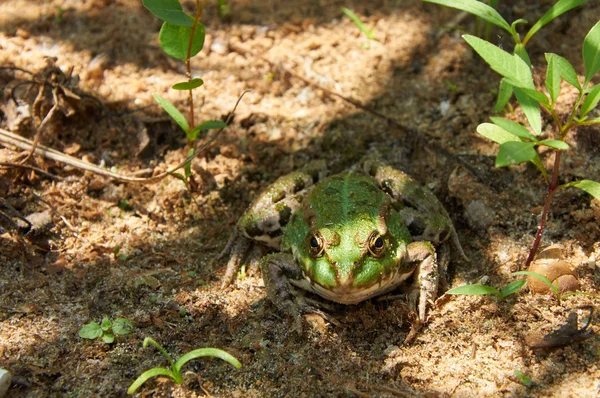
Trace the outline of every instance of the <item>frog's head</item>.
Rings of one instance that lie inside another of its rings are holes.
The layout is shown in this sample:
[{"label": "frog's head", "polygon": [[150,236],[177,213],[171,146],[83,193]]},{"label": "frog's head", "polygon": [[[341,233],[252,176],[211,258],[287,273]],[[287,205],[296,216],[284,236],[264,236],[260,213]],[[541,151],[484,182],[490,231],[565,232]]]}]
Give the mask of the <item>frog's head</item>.
[{"label": "frog's head", "polygon": [[392,208],[389,197],[381,190],[373,180],[366,176],[350,173],[325,180],[311,192],[299,210],[292,219],[285,233],[284,240],[291,251],[305,278],[304,286],[331,300],[347,304],[356,303],[391,289],[412,273],[414,266],[403,262],[410,236],[401,219],[399,213]]}]

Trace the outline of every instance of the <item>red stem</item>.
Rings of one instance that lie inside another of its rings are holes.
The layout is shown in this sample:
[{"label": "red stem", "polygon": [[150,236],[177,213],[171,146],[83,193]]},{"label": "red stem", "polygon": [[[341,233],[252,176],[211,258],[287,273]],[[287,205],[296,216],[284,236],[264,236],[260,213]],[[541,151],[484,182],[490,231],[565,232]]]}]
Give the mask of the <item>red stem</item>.
[{"label": "red stem", "polygon": [[553,170],[552,179],[548,186],[548,191],[542,213],[541,218],[534,241],[525,264],[526,270],[535,257],[542,237],[550,207],[551,201],[554,194],[557,189],[557,184],[561,158],[562,154],[562,150],[557,150],[555,153],[554,169]]}]

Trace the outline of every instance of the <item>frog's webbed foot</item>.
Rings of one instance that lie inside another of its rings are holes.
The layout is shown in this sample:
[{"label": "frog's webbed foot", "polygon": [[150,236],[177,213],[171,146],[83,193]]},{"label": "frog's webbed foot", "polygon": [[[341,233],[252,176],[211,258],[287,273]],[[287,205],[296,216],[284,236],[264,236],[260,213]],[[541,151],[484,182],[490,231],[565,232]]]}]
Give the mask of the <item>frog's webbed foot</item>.
[{"label": "frog's webbed foot", "polygon": [[225,274],[222,283],[222,289],[230,285],[241,267],[243,261],[252,246],[252,241],[241,234],[235,229],[228,242],[223,250],[211,263],[211,264],[223,258],[231,252],[231,256],[228,262]]},{"label": "frog's webbed foot", "polygon": [[425,242],[417,241],[419,242],[413,242],[408,245],[408,253],[409,261],[418,263],[414,276],[416,288],[408,294],[408,302],[410,311],[418,314],[418,321],[422,324],[426,323],[428,309],[435,299],[437,295],[439,280],[439,271],[436,252],[432,244]]},{"label": "frog's webbed foot", "polygon": [[294,319],[294,330],[300,334],[302,330],[302,315],[312,313],[317,314],[333,324],[340,325],[337,321],[319,309],[313,301],[301,295],[296,294],[289,280],[302,278],[301,272],[295,263],[293,258],[290,254],[282,253],[276,253],[265,256],[261,262],[261,269],[262,275],[269,300],[285,315]]}]

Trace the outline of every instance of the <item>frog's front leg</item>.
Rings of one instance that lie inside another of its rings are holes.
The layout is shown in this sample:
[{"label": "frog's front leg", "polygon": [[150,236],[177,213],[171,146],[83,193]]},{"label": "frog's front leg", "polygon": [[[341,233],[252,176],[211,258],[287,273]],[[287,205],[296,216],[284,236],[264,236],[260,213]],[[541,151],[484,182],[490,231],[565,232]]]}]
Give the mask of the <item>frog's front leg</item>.
[{"label": "frog's front leg", "polygon": [[414,275],[414,289],[408,295],[408,299],[409,309],[415,318],[411,319],[411,330],[404,342],[409,344],[416,336],[422,325],[426,322],[428,309],[429,305],[434,301],[437,296],[438,285],[440,276],[438,269],[436,250],[430,242],[418,241],[409,244],[407,248],[408,252],[408,262],[416,262],[417,264]]},{"label": "frog's front leg", "polygon": [[408,261],[418,263],[414,275],[415,285],[415,289],[409,293],[409,306],[410,310],[418,314],[418,318],[421,323],[426,322],[427,313],[429,304],[434,301],[437,296],[437,292],[440,274],[439,273],[435,248],[430,242],[418,241],[409,244],[407,248],[408,252]]},{"label": "frog's front leg", "polygon": [[323,313],[309,304],[301,297],[296,295],[290,282],[293,280],[303,280],[303,276],[301,270],[297,265],[292,255],[287,253],[274,253],[264,257],[261,262],[261,270],[268,298],[284,315],[294,318],[294,328],[297,332],[302,330],[302,314],[309,313],[317,313],[328,319]]}]

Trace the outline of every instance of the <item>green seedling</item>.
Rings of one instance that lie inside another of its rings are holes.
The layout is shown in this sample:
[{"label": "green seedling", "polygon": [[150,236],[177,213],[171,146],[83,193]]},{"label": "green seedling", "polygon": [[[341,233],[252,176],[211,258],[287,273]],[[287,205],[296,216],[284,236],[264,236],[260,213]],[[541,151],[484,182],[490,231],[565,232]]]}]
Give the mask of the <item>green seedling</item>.
[{"label": "green seedling", "polygon": [[369,29],[365,26],[357,15],[351,10],[347,8],[343,7],[341,7],[341,11],[352,20],[352,21],[360,30],[366,37],[369,41],[374,40],[375,40],[375,30],[373,29]]},{"label": "green seedling", "polygon": [[232,19],[232,13],[231,6],[228,5],[226,0],[218,0],[218,15],[221,21],[226,22],[230,22]]},{"label": "green seedling", "polygon": [[[152,94],[156,101],[184,132],[187,138],[192,154],[195,141],[201,132],[213,129],[221,129],[227,126],[221,120],[209,120],[195,125],[193,90],[202,86],[205,82],[200,78],[191,76],[191,58],[198,54],[203,48],[205,39],[205,27],[200,21],[203,11],[206,5],[206,0],[201,3],[200,0],[196,0],[196,13],[192,16],[184,12],[182,7],[178,0],[143,0],[143,5],[155,16],[164,21],[159,34],[159,42],[162,49],[167,55],[185,62],[187,81],[177,83],[171,87],[176,90],[188,91],[189,111],[189,120],[169,101],[157,94]],[[189,190],[189,181],[191,173],[189,161],[184,168],[184,174],[172,173],[174,177],[181,179]]]},{"label": "green seedling", "polygon": [[573,292],[569,292],[562,294],[559,289],[558,281],[555,283],[553,283],[547,278],[545,276],[535,272],[529,271],[518,271],[513,273],[513,275],[522,275],[532,277],[537,279],[541,281],[549,287],[557,300],[559,305],[563,299],[570,296],[583,295],[598,298],[598,296],[590,293],[577,291]]},{"label": "green seedling", "polygon": [[[590,81],[600,70],[600,22],[596,23],[584,38],[582,54],[585,71],[584,81],[582,85],[573,66],[564,58],[552,53],[545,53],[547,64],[545,84],[547,94],[536,88],[533,79],[531,61],[525,49],[526,44],[541,28],[560,15],[586,2],[588,0],[558,0],[528,31],[522,40],[516,26],[528,22],[520,19],[510,24],[493,8],[477,0],[423,0],[467,11],[508,32],[515,42],[513,53],[509,53],[489,42],[471,35],[463,35],[464,39],[484,60],[496,72],[502,76],[495,111],[500,112],[514,95],[528,121],[530,128],[504,118],[496,117],[491,118],[492,123],[483,123],[476,128],[478,133],[500,145],[496,159],[496,167],[502,167],[527,162],[533,163],[540,171],[547,185],[547,193],[538,228],[525,265],[527,269],[534,258],[540,243],[553,196],[558,190],[573,187],[581,189],[600,200],[600,183],[590,180],[579,180],[561,184],[558,183],[562,153],[570,148],[565,139],[576,127],[600,124],[600,117],[592,115],[600,100],[600,85],[592,86]],[[555,108],[561,89],[561,80],[571,85],[578,91],[578,97],[568,115],[559,115]],[[537,139],[542,133],[541,109],[550,115],[554,124],[550,139]],[[554,155],[554,164],[551,174],[545,169],[538,152],[540,147],[548,147]]]},{"label": "green seedling", "polygon": [[166,376],[170,378],[177,384],[181,384],[183,380],[181,372],[181,368],[189,361],[200,357],[209,356],[220,358],[238,369],[241,368],[241,363],[234,357],[230,354],[222,350],[214,348],[202,348],[190,351],[182,356],[175,362],[169,353],[158,343],[150,337],[145,337],[143,344],[144,349],[149,345],[154,346],[169,362],[171,368],[163,368],[161,367],[153,368],[141,374],[131,385],[127,391],[128,394],[134,394],[139,387],[148,380],[154,377],[161,376]]},{"label": "green seedling", "polygon": [[102,320],[101,325],[93,321],[83,326],[79,331],[79,337],[93,340],[99,338],[104,342],[108,344],[113,344],[116,335],[125,335],[131,333],[134,327],[130,320],[123,318],[117,318],[112,323],[108,317],[104,317]]},{"label": "green seedling", "polygon": [[532,385],[532,381],[530,377],[526,374],[520,370],[515,370],[514,372],[514,376],[524,385],[528,387]]},{"label": "green seedling", "polygon": [[446,294],[461,295],[493,295],[501,300],[512,294],[513,294],[520,290],[525,284],[527,280],[519,280],[511,282],[504,287],[500,290],[493,287],[479,284],[465,285],[454,288],[447,291]]}]

